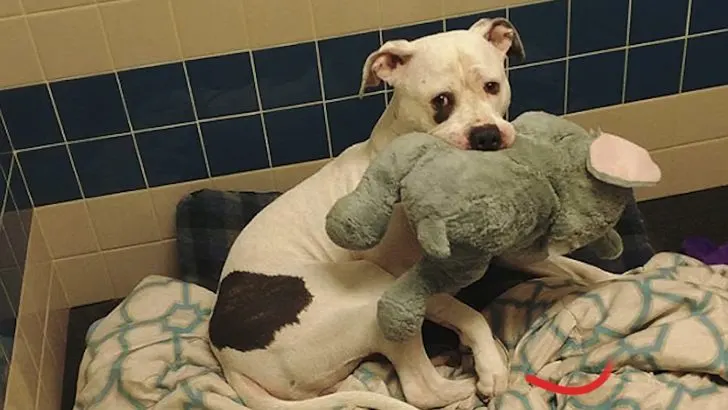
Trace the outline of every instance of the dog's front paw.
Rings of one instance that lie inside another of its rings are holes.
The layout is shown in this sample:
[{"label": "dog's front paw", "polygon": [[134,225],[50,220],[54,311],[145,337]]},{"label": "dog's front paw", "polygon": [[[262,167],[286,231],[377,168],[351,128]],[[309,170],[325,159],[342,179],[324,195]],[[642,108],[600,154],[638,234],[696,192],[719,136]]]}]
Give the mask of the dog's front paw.
[{"label": "dog's front paw", "polygon": [[493,343],[476,354],[474,353],[475,369],[478,377],[478,381],[476,386],[479,394],[484,397],[492,398],[504,393],[508,389],[509,375],[509,368],[507,362],[507,352],[504,346],[497,339],[493,339]]},{"label": "dog's front paw", "polygon": [[508,388],[508,372],[506,368],[495,371],[488,371],[483,374],[479,374],[476,386],[478,393],[481,397],[490,398],[496,397],[504,393]]}]

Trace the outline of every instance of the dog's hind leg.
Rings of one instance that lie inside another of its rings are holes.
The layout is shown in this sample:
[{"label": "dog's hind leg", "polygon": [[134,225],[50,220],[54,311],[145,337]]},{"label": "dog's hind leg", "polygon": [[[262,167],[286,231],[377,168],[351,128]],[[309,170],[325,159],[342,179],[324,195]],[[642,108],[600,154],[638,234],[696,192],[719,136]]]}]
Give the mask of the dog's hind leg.
[{"label": "dog's hind leg", "polygon": [[466,399],[476,393],[474,379],[450,380],[440,375],[426,354],[420,332],[405,342],[392,342],[381,336],[382,353],[391,361],[396,371],[408,403],[422,409],[440,408]]},{"label": "dog's hind leg", "polygon": [[507,389],[508,381],[507,354],[504,347],[493,336],[491,329],[484,316],[452,296],[447,294],[436,294],[429,298],[427,302],[426,316],[429,320],[455,331],[459,336],[461,343],[472,350],[476,372],[478,377],[477,387],[479,394],[490,397],[502,393]]}]

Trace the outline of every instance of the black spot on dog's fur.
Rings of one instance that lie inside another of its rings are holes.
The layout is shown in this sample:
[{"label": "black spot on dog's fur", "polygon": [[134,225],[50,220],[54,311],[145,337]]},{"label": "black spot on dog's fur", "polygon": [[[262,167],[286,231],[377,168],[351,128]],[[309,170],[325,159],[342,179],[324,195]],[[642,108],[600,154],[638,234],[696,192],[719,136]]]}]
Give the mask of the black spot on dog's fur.
[{"label": "black spot on dog's fur", "polygon": [[276,332],[286,326],[299,323],[299,314],[312,303],[313,297],[306,287],[302,278],[282,275],[267,275],[251,272],[233,271],[222,280],[218,292],[218,298],[210,320],[209,333],[211,343],[218,348],[228,347],[242,352],[265,348],[273,342]]}]

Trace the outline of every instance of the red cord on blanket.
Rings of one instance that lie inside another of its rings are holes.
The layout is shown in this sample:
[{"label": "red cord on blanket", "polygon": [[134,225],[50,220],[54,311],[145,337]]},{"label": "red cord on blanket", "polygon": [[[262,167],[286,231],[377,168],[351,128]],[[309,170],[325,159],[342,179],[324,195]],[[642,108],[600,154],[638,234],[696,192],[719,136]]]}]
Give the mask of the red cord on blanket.
[{"label": "red cord on blanket", "polygon": [[613,366],[611,362],[607,362],[603,370],[597,379],[583,386],[562,386],[542,379],[532,374],[527,374],[525,378],[527,382],[548,391],[560,394],[575,396],[588,393],[602,386],[608,379],[610,377]]}]

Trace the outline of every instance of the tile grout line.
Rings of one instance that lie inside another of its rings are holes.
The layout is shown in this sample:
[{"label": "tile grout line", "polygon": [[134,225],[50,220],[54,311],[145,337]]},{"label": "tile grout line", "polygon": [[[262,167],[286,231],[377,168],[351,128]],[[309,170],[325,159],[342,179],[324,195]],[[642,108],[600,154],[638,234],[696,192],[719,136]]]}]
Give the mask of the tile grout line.
[{"label": "tile grout line", "polygon": [[[115,78],[122,104],[122,106],[131,138],[140,168],[142,175],[145,188],[149,188],[149,185],[146,170],[142,159],[135,132],[131,119],[126,99],[118,71],[115,68],[117,65],[113,55],[109,41],[104,21],[99,7],[96,7],[96,13],[103,32],[104,41],[111,61],[114,68],[112,72]],[[118,135],[126,135],[126,133]]]},{"label": "tile grout line", "polygon": [[[38,65],[42,75],[45,80],[45,87],[49,97],[59,131],[63,140],[65,148],[77,185],[81,199],[85,199],[85,197],[74,159],[71,153],[67,138],[52,90],[51,85],[42,63],[40,60],[38,48],[27,18],[23,18],[25,27],[29,35],[30,43],[34,53],[36,61]],[[35,202],[30,194],[30,188],[27,184],[26,179],[26,187],[28,191],[32,206],[35,208],[36,206]],[[25,180],[25,178],[19,159],[18,158],[18,167]],[[21,3],[21,9],[25,15],[25,7]]]},{"label": "tile grout line", "polygon": [[563,113],[565,115],[568,111],[569,81],[569,58],[571,50],[570,48],[571,30],[572,0],[567,0],[567,5],[566,34],[565,55],[564,70],[564,84]]},{"label": "tile grout line", "polygon": [[688,0],[686,18],[683,49],[678,90],[678,94],[683,93],[685,72],[687,60],[688,44],[690,37],[690,30],[692,14],[692,4],[693,0]]},{"label": "tile grout line", "polygon": [[189,60],[185,59],[178,30],[174,8],[171,0],[167,0],[167,4],[168,10],[172,19],[172,27],[175,34],[175,38],[179,54],[182,59],[181,63],[185,79],[191,106],[193,112],[195,125],[198,133],[198,139],[206,170],[207,175],[207,179],[211,179],[211,171],[200,123],[190,78],[187,67],[187,63]]},{"label": "tile grout line", "polygon": [[[17,165],[17,166],[23,186],[22,186],[27,196],[30,203],[31,209],[35,208],[30,189],[21,166],[16,150],[15,151],[13,141],[1,110],[0,111],[0,121],[6,133],[11,150],[11,159],[7,182],[8,186],[8,191],[10,191],[10,184],[12,173],[13,165]],[[17,202],[14,198],[14,195],[10,192],[11,197],[17,209]],[[30,240],[30,232],[27,232],[28,240]]]},{"label": "tile grout line", "polygon": [[[216,117],[199,119],[200,124],[231,119],[249,117],[272,112],[285,111],[291,109],[302,108],[314,106],[324,103],[333,103],[350,100],[358,99],[359,95],[352,95],[350,96],[340,97],[324,100],[326,101],[316,101],[269,109],[220,116]],[[136,135],[152,132],[178,128],[193,125],[195,125],[195,121],[184,122],[154,127],[133,130]],[[117,133],[92,137],[76,140],[68,141],[67,145],[72,145],[106,139],[128,136],[131,132],[127,132]],[[54,143],[13,150],[14,153],[32,151],[41,149],[61,146],[66,144],[62,142]],[[365,93],[364,97],[373,96],[386,93],[382,90]]]},{"label": "tile grout line", "polygon": [[310,22],[314,36],[314,46],[315,50],[318,75],[324,120],[328,151],[328,157],[333,158],[333,145],[328,114],[324,81],[320,48],[320,40],[318,39],[312,2],[308,1],[308,5],[310,18]]},{"label": "tile grout line", "polygon": [[263,110],[262,99],[257,74],[257,70],[255,64],[255,59],[252,51],[248,52],[250,61],[253,80],[256,97],[259,110],[255,114],[259,114],[266,150],[269,168],[273,168],[272,161],[272,157],[266,122],[265,115],[265,111]]},{"label": "tile grout line", "polygon": [[632,10],[633,0],[628,0],[628,5],[627,22],[625,44],[625,51],[624,60],[622,85],[621,98],[621,104],[624,104],[626,100],[627,85],[628,73],[628,62],[629,64],[631,30]]},{"label": "tile grout line", "polygon": [[[58,78],[53,80],[54,83],[59,82],[82,79],[117,72],[123,72],[148,68],[152,68],[165,65],[181,63],[185,61],[193,61],[257,51],[303,44],[315,41],[311,40],[283,44],[272,46],[236,50],[210,54],[188,58],[177,58],[164,61],[140,65],[113,70],[102,70],[93,74],[86,74],[76,75]],[[321,41],[357,35],[366,34],[375,31],[370,29],[337,35],[328,36],[316,40]],[[728,28],[724,28],[691,34],[687,37],[692,38],[728,32]],[[46,79],[38,82],[31,82],[24,84],[0,87],[0,91],[38,85],[42,84],[49,81]],[[661,42],[683,39],[683,35],[639,44],[630,47],[641,47],[647,45],[659,44]],[[414,24],[407,24],[400,26],[395,26],[377,30],[380,31],[436,22],[439,18],[434,20],[425,21]],[[476,14],[480,14],[503,9],[508,10],[506,7],[500,9],[496,9],[475,13],[468,13],[460,15],[448,17],[448,19],[471,16]],[[553,0],[545,0],[537,2],[527,4],[531,5],[548,2]],[[519,5],[511,8],[519,8],[527,5]],[[551,63],[557,60],[543,60]],[[578,56],[590,55],[590,53],[586,53]]]}]

